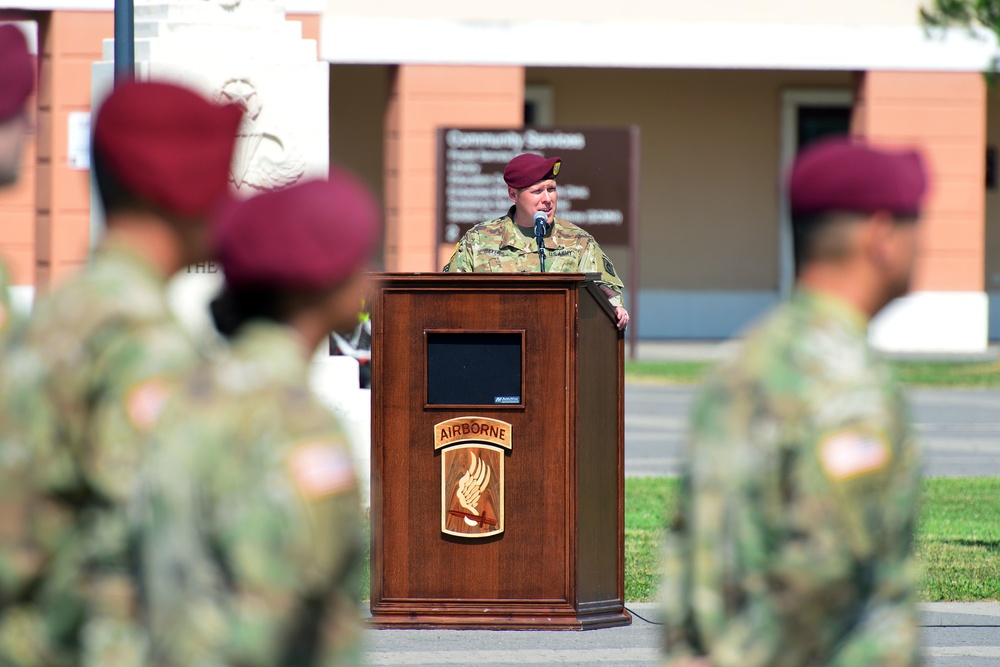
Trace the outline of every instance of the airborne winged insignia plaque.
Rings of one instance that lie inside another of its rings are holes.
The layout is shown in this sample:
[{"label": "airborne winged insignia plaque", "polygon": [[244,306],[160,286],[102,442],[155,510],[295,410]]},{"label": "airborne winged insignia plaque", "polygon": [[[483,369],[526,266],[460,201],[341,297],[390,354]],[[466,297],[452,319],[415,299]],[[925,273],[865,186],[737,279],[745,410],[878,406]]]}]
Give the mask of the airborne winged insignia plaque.
[{"label": "airborne winged insignia plaque", "polygon": [[484,417],[460,417],[435,424],[435,450],[441,450],[442,475],[442,497],[441,530],[447,534],[469,538],[484,537],[501,533],[504,529],[504,449],[512,449],[511,425],[506,422]]}]

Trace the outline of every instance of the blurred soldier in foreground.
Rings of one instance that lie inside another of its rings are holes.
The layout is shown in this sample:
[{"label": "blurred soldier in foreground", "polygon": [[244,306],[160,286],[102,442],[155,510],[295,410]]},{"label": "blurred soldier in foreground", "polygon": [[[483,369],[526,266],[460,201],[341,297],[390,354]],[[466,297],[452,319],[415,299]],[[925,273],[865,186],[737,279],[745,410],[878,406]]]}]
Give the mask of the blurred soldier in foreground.
[{"label": "blurred soldier in foreground", "polygon": [[925,168],[917,152],[884,150],[835,138],[810,147],[797,158],[789,182],[798,271],[793,297],[750,333],[738,358],[718,369],[695,404],[688,461],[682,481],[681,503],[667,539],[664,597],[669,666],[910,666],[920,663],[912,544],[920,479],[919,458],[902,397],[888,371],[867,345],[867,322],[887,304],[908,291],[916,253],[917,220],[926,186]]},{"label": "blurred soldier in foreground", "polygon": [[544,250],[546,258],[544,272],[593,272],[602,274],[598,285],[615,309],[617,327],[624,330],[630,318],[623,306],[622,296],[623,284],[610,261],[591,234],[571,223],[556,217],[557,191],[556,180],[562,165],[561,157],[545,158],[529,152],[515,157],[505,166],[504,177],[513,205],[503,217],[475,225],[460,240],[455,252],[442,271],[449,272],[537,272],[542,270],[534,228],[534,218],[540,211],[544,216]]},{"label": "blurred soldier in foreground", "polygon": [[331,412],[309,391],[308,370],[311,356],[332,330],[352,330],[368,283],[362,270],[376,247],[380,229],[378,206],[368,190],[347,173],[335,172],[330,181],[314,181],[258,196],[228,213],[218,228],[218,253],[227,285],[212,307],[220,331],[232,339],[229,354],[200,368],[164,412],[135,501],[136,540],[156,666],[187,667],[191,665],[307,667],[357,663],[360,658],[359,587],[364,550],[358,489],[349,442]]},{"label": "blurred soldier in foreground", "polygon": [[[35,69],[32,56],[29,54],[24,34],[13,24],[2,24],[0,28],[0,188],[16,182],[21,162],[23,147],[31,123],[25,103],[35,88]],[[8,330],[12,314],[8,288],[10,280],[7,268],[0,259],[0,341]]]},{"label": "blurred soldier in foreground", "polygon": [[197,363],[196,346],[170,314],[163,290],[166,279],[187,264],[207,259],[210,246],[205,219],[226,195],[230,163],[241,113],[235,106],[217,106],[186,89],[163,83],[128,83],[115,89],[97,112],[93,140],[93,165],[107,220],[107,232],[90,265],[39,303],[28,323],[11,339],[0,387],[0,497],[5,517],[0,535],[0,663],[7,665],[143,665],[141,636],[128,629],[135,603],[122,560],[126,527],[124,507],[142,456],[142,435],[155,420],[166,394],[166,381]]}]

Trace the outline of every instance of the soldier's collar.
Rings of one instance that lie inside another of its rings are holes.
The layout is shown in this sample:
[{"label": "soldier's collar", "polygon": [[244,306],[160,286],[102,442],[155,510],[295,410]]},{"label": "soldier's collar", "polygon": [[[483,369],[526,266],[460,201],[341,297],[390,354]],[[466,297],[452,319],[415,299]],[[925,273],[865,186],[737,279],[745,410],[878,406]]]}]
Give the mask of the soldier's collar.
[{"label": "soldier's collar", "polygon": [[818,310],[842,322],[848,327],[863,333],[868,328],[869,319],[860,309],[847,301],[832,294],[805,288],[797,288],[795,297],[806,301]]},{"label": "soldier's collar", "polygon": [[[513,247],[531,251],[531,242],[534,238],[533,230],[519,225],[514,220],[516,206],[511,206],[505,217],[504,233],[501,247]],[[555,250],[560,247],[552,237],[557,224],[554,218],[552,223],[547,226],[547,233],[545,239],[545,247],[549,250]]]},{"label": "soldier's collar", "polygon": [[100,242],[95,251],[95,255],[110,258],[118,262],[131,266],[156,283],[164,286],[171,277],[165,276],[146,258],[139,253],[129,244],[112,237],[107,237]]},{"label": "soldier's collar", "polygon": [[232,341],[232,348],[240,351],[248,358],[255,359],[261,368],[266,370],[270,377],[277,381],[281,379],[294,383],[309,375],[309,362],[302,353],[302,345],[295,330],[284,324],[264,319],[257,319],[242,325]]}]

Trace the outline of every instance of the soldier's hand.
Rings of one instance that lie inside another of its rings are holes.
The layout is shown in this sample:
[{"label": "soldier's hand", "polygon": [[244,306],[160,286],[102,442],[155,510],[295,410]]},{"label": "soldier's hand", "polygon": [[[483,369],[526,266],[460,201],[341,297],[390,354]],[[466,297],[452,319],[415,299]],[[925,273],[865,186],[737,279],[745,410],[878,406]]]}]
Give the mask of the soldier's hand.
[{"label": "soldier's hand", "polygon": [[615,308],[616,323],[618,330],[624,330],[629,322],[629,315],[627,311],[621,305]]}]

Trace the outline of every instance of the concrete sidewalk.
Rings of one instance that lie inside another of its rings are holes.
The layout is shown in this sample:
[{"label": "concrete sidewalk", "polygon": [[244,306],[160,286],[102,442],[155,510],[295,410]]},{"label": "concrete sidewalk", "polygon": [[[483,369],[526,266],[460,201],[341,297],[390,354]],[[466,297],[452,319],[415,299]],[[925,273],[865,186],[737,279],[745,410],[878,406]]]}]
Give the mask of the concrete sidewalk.
[{"label": "concrete sidewalk", "polygon": [[[578,632],[569,631],[367,630],[370,665],[475,665],[479,667],[563,665],[622,667],[643,667],[656,665],[661,661],[659,627],[634,616],[632,625],[626,627]],[[1000,603],[929,603],[921,605],[926,667],[983,667],[1000,665]],[[656,603],[628,603],[627,608],[651,621],[657,620],[658,610]]]},{"label": "concrete sidewalk", "polygon": [[[635,359],[642,361],[718,361],[733,356],[741,344],[741,338],[722,340],[641,340],[637,342]],[[906,360],[934,360],[960,362],[983,362],[996,361],[1000,356],[1000,343],[992,342],[985,352],[973,354],[922,354],[898,353],[886,354],[886,358]],[[629,342],[626,338],[626,359],[631,359]]]},{"label": "concrete sidewalk", "polygon": [[[637,342],[635,359],[642,361],[718,361],[733,355],[741,343],[741,339],[731,339],[714,341],[692,340],[641,340]],[[631,360],[629,341],[626,338],[626,359]]]}]

